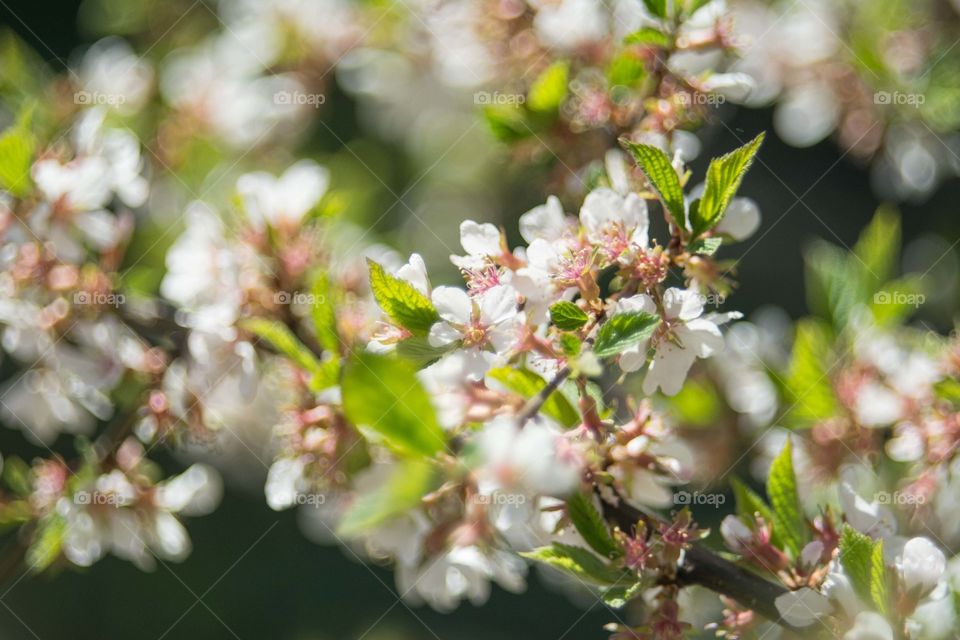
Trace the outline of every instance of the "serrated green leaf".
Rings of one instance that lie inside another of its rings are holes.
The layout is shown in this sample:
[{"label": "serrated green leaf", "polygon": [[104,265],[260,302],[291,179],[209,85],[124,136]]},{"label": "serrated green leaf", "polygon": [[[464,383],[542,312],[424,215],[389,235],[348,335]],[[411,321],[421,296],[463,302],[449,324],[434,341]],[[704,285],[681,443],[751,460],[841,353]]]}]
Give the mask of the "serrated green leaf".
[{"label": "serrated green leaf", "polygon": [[434,362],[456,347],[456,343],[439,347],[431,345],[427,337],[413,336],[397,343],[396,348],[397,355],[421,368],[425,367]]},{"label": "serrated green leaf", "polygon": [[[530,398],[536,395],[547,386],[547,382],[539,375],[526,369],[510,367],[503,367],[490,370],[486,375],[499,382],[511,391],[525,398]],[[542,405],[541,412],[555,420],[567,429],[580,424],[581,420],[579,413],[565,396],[558,391],[554,391]]]},{"label": "serrated green leaf", "polygon": [[576,335],[569,333],[565,333],[560,336],[561,345],[564,355],[570,357],[574,357],[580,354],[582,347],[582,342]]},{"label": "serrated green leaf", "polygon": [[887,583],[887,571],[884,563],[883,550],[883,539],[878,539],[873,544],[871,555],[870,592],[871,598],[874,604],[881,613],[886,615],[889,603],[889,595]]},{"label": "serrated green leaf", "polygon": [[711,237],[698,239],[688,245],[688,251],[693,254],[714,255],[722,244],[723,240],[719,237]]},{"label": "serrated green leaf", "polygon": [[633,600],[641,595],[646,585],[641,581],[636,581],[627,586],[613,586],[601,590],[601,596],[605,604],[610,607],[616,609],[620,609]]},{"label": "serrated green leaf", "polygon": [[818,421],[831,417],[837,412],[838,404],[829,374],[830,342],[823,328],[815,320],[805,319],[797,323],[789,370],[784,380],[784,390],[789,404],[786,416],[794,427],[807,427]]},{"label": "serrated green leaf", "polygon": [[891,207],[881,206],[868,225],[861,233],[853,250],[861,265],[867,272],[867,277],[874,291],[896,275],[895,270],[899,260],[901,241],[900,215]]},{"label": "serrated green leaf", "polygon": [[735,498],[737,514],[746,517],[747,522],[753,522],[755,514],[759,515],[771,528],[771,542],[779,549],[785,549],[787,545],[784,535],[776,523],[776,515],[764,499],[745,484],[733,477],[731,484]]},{"label": "serrated green leaf", "polygon": [[433,456],[445,447],[445,435],[436,418],[435,412],[428,395],[416,375],[416,369],[409,363],[398,358],[366,353],[354,353],[345,365],[341,385],[344,411],[348,419],[357,426],[365,426],[382,436],[389,447],[401,454],[411,456]]},{"label": "serrated green leaf", "polygon": [[739,188],[744,176],[749,169],[765,137],[762,133],[746,145],[719,158],[712,160],[708,168],[705,188],[695,213],[690,221],[694,237],[716,226],[722,218],[727,207]]},{"label": "serrated green leaf", "polygon": [[600,585],[615,585],[623,576],[625,572],[609,566],[601,559],[586,549],[555,542],[552,546],[542,547],[530,552],[520,553],[526,558],[541,562],[567,573],[574,575],[584,582]]},{"label": "serrated green leaf", "polygon": [[872,601],[871,589],[873,570],[873,542],[870,537],[860,533],[845,523],[841,533],[839,544],[839,556],[841,564],[854,590],[863,601],[868,602]]},{"label": "serrated green leaf", "polygon": [[595,355],[599,358],[610,357],[651,337],[660,323],[659,316],[644,312],[627,312],[611,316],[599,329],[593,347]]},{"label": "serrated green leaf", "polygon": [[658,148],[650,145],[632,142],[626,139],[621,139],[621,143],[631,152],[645,176],[680,230],[686,230],[684,197],[678,176],[666,154]]},{"label": "serrated green leaf", "polygon": [[589,497],[581,493],[576,493],[566,500],[567,514],[577,530],[591,548],[598,553],[607,558],[613,559],[621,555],[620,549],[612,537],[607,525]]},{"label": "serrated green leaf", "polygon": [[31,174],[31,167],[36,146],[36,141],[30,129],[32,109],[24,109],[19,116],[15,124],[4,131],[0,137],[0,186],[18,197],[22,197],[29,193],[32,187]]},{"label": "serrated green leaf", "polygon": [[651,27],[643,27],[638,30],[628,35],[624,39],[624,44],[632,44],[651,45],[659,47],[668,47],[671,42],[670,37],[658,29]]},{"label": "serrated green leaf", "polygon": [[59,557],[66,532],[66,521],[58,515],[54,514],[45,517],[39,522],[34,538],[27,551],[25,559],[29,570],[34,573],[40,573],[47,568]]},{"label": "serrated green leaf", "polygon": [[845,251],[824,241],[814,241],[804,252],[807,300],[809,306],[814,313],[830,321],[833,326],[839,329],[848,325],[851,312],[859,305],[872,303],[869,284],[864,270],[858,260]]},{"label": "serrated green leaf", "polygon": [[767,492],[774,512],[776,525],[781,529],[785,542],[796,558],[809,537],[809,532],[801,509],[792,458],[792,443],[789,438],[778,456],[774,459],[769,471],[767,483]]},{"label": "serrated green leaf", "polygon": [[538,112],[552,112],[558,109],[566,97],[568,89],[569,62],[561,60],[553,63],[538,76],[529,89],[526,104],[530,110]]},{"label": "serrated green leaf", "polygon": [[350,537],[366,532],[397,516],[409,511],[419,505],[424,495],[436,488],[440,475],[435,467],[430,462],[419,460],[407,460],[399,464],[388,480],[372,492],[360,495],[348,508],[338,527],[338,533]]},{"label": "serrated green leaf", "polygon": [[427,335],[431,326],[440,318],[431,301],[411,284],[388,273],[375,261],[368,259],[371,289],[379,306],[392,320],[415,335],[422,336]]},{"label": "serrated green leaf", "polygon": [[251,332],[267,342],[277,351],[291,360],[298,366],[308,372],[315,374],[322,372],[326,373],[322,362],[301,342],[287,326],[279,322],[263,318],[248,318],[240,322],[241,328]]},{"label": "serrated green leaf", "polygon": [[311,313],[318,342],[323,349],[338,356],[340,349],[340,340],[338,332],[335,310],[336,302],[327,272],[321,271],[314,276],[312,286],[313,302]]},{"label": "serrated green leaf", "polygon": [[586,313],[578,306],[574,302],[562,301],[554,304],[549,308],[551,321],[556,327],[564,331],[573,331],[578,329],[585,325],[589,319]]}]

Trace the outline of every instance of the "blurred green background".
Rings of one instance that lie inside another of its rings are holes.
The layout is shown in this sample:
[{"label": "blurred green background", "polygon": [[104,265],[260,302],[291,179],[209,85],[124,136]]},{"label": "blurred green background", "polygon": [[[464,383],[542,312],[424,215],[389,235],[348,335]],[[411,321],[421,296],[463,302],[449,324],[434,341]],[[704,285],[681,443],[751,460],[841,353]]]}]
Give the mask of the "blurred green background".
[{"label": "blurred green background", "polygon": [[[480,609],[466,604],[449,616],[424,608],[410,608],[397,600],[391,571],[358,563],[346,550],[312,544],[299,531],[294,512],[272,513],[259,492],[229,491],[216,514],[188,522],[195,550],[186,562],[146,574],[110,556],[86,572],[67,572],[54,577],[27,577],[0,590],[0,638],[262,638],[403,640],[418,638],[484,638],[549,639],[605,637],[600,626],[612,619],[599,603],[590,608],[550,589],[534,576],[527,594],[518,597],[495,588],[489,603]],[[765,220],[757,236],[727,252],[743,257],[737,272],[742,291],[735,294],[734,307],[748,313],[764,305],[779,305],[795,318],[804,313],[802,250],[816,236],[848,247],[878,207],[866,168],[845,159],[830,141],[799,151],[770,136],[740,192],[758,201]],[[941,332],[950,330],[950,308],[957,299],[957,249],[942,255],[960,236],[960,179],[944,183],[928,202],[901,206],[908,267],[930,272],[946,303],[926,305],[918,318]],[[95,40],[76,26],[80,0],[0,0],[0,23],[14,31],[55,68],[62,68],[76,48]],[[727,122],[703,130],[704,149],[692,170],[702,176],[708,159],[771,127],[771,111],[728,108],[721,113]],[[490,219],[508,221],[539,202],[541,195],[519,179],[501,188]],[[337,153],[338,139],[352,140],[357,130],[346,96],[335,96],[340,106],[328,124],[339,136],[320,135],[307,146],[326,154]],[[407,210],[395,206],[376,228],[401,251],[419,250],[416,233],[400,233]],[[403,193],[419,176],[406,166],[391,166],[382,159],[368,164],[395,193]],[[18,432],[0,429],[0,450],[29,457],[45,453],[24,443]],[[457,246],[455,214],[435,231],[449,246]],[[370,154],[382,153],[382,145],[372,147]],[[420,232],[419,241],[435,239]]]}]

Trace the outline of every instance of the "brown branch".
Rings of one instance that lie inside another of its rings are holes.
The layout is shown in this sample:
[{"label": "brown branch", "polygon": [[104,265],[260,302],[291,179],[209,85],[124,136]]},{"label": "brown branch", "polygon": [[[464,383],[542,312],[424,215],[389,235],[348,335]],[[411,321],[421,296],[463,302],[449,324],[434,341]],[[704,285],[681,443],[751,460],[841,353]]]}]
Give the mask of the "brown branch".
[{"label": "brown branch", "polygon": [[[735,600],[742,605],[787,628],[793,628],[783,620],[775,604],[776,598],[788,592],[786,588],[738,566],[699,543],[695,543],[687,549],[679,568],[675,583],[679,586],[699,585]],[[665,521],[657,515],[643,511],[628,504],[621,498],[617,506],[601,499],[605,517],[627,533],[634,531],[638,522],[643,522],[650,530],[655,530]]]},{"label": "brown branch", "polygon": [[521,428],[526,422],[537,414],[552,393],[557,390],[562,383],[568,378],[572,371],[569,366],[564,366],[557,374],[538,394],[530,398],[516,416],[518,423]]}]

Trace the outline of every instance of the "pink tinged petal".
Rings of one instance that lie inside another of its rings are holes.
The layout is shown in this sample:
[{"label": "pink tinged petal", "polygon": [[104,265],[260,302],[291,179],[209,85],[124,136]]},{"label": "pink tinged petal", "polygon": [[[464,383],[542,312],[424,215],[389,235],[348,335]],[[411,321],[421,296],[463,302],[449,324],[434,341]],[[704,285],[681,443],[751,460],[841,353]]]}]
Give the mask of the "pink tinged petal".
[{"label": "pink tinged petal", "polygon": [[663,296],[663,303],[665,312],[667,317],[687,321],[699,317],[703,311],[703,296],[697,292],[692,290],[687,290],[673,287],[666,290]]},{"label": "pink tinged petal", "polygon": [[460,229],[461,244],[463,248],[469,255],[478,257],[487,256],[497,256],[502,252],[500,231],[493,225],[488,223],[481,224],[467,219],[461,224]]},{"label": "pink tinged petal", "polygon": [[652,298],[644,293],[619,300],[616,304],[613,313],[615,314],[631,312],[644,312],[654,314],[656,313],[656,305]]},{"label": "pink tinged petal", "polygon": [[437,322],[431,326],[428,336],[428,340],[431,346],[438,347],[442,347],[462,339],[463,335],[456,329],[446,322]]},{"label": "pink tinged petal", "polygon": [[631,241],[636,245],[642,247],[647,247],[649,240],[648,236],[649,224],[648,212],[646,201],[634,193],[630,193],[626,197],[623,204],[623,220],[625,228],[629,230],[633,229],[631,236]]},{"label": "pink tinged petal", "polygon": [[822,594],[807,587],[795,591],[787,592],[776,598],[775,604],[784,621],[794,627],[805,627],[813,624],[821,617],[829,613],[832,609],[828,598]]},{"label": "pink tinged petal", "polygon": [[535,207],[521,216],[519,220],[519,227],[521,235],[528,244],[533,243],[536,239],[549,240],[556,240],[562,236],[566,227],[566,223],[563,208],[557,196],[549,196],[546,204]]},{"label": "pink tinged petal", "polygon": [[611,224],[622,222],[623,200],[616,192],[607,188],[599,188],[589,193],[585,199],[580,211],[580,219],[587,231],[588,238],[593,242],[602,241],[604,228]]},{"label": "pink tinged petal", "polygon": [[857,614],[853,626],[843,635],[842,640],[894,640],[895,636],[889,623],[881,614],[871,611],[864,611]]},{"label": "pink tinged petal", "polygon": [[946,560],[943,552],[939,549],[929,540],[923,537],[915,537],[907,541],[904,547],[898,563],[904,586],[907,591],[915,591],[922,595],[930,592],[936,586],[946,569]]},{"label": "pink tinged petal", "polygon": [[459,324],[466,324],[472,319],[472,303],[466,292],[456,287],[442,286],[434,289],[431,299],[440,317],[449,322]]},{"label": "pink tinged petal", "polygon": [[512,286],[500,285],[487,290],[479,298],[478,303],[480,310],[480,321],[483,326],[492,326],[505,321],[517,314],[517,292]]},{"label": "pink tinged petal", "polygon": [[679,392],[682,387],[688,372],[696,358],[696,354],[693,350],[680,347],[673,343],[664,341],[660,344],[655,355],[643,384],[644,393],[651,396],[659,387],[665,395],[672,396]]},{"label": "pink tinged petal", "polygon": [[425,295],[429,295],[430,285],[427,270],[424,262],[422,258],[419,254],[415,253],[410,256],[409,262],[398,269],[396,273],[397,277],[408,282]]},{"label": "pink tinged petal", "polygon": [[627,349],[622,352],[620,356],[619,363],[620,368],[625,372],[629,373],[641,369],[647,362],[648,340]]},{"label": "pink tinged petal", "polygon": [[699,358],[707,358],[722,350],[724,346],[724,339],[718,327],[710,321],[703,319],[694,319],[674,331],[686,349],[693,350]]}]

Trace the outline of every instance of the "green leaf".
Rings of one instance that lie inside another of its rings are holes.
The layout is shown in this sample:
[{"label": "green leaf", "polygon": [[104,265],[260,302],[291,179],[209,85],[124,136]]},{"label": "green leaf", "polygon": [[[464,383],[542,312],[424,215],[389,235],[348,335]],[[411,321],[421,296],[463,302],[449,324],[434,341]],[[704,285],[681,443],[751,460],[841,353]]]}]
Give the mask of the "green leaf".
[{"label": "green leaf", "polygon": [[560,342],[564,355],[571,357],[575,357],[581,353],[582,346],[582,342],[576,335],[569,333],[563,333],[560,337]]},{"label": "green leaf", "polygon": [[569,62],[560,60],[553,63],[538,76],[529,89],[527,99],[527,107],[533,111],[540,112],[552,112],[558,109],[567,95],[568,87]]},{"label": "green leaf", "polygon": [[777,523],[781,531],[785,541],[796,557],[810,536],[801,509],[792,458],[792,444],[789,437],[782,450],[772,463],[768,475],[767,490]]},{"label": "green leaf", "polygon": [[696,211],[691,213],[691,224],[693,235],[696,236],[712,228],[720,222],[727,207],[739,188],[743,177],[750,167],[758,150],[764,139],[764,134],[762,133],[742,147],[723,156],[712,160],[708,168],[705,188]]},{"label": "green leaf", "polygon": [[0,137],[0,185],[17,197],[23,197],[31,190],[32,186],[30,171],[36,145],[36,141],[30,129],[32,110],[28,108],[21,111],[15,124],[7,129]]},{"label": "green leaf", "polygon": [[666,154],[657,147],[632,142],[622,137],[621,142],[632,154],[652,187],[673,219],[674,223],[682,230],[686,230],[684,198],[682,190],[678,176]]},{"label": "green leaf", "polygon": [[534,132],[527,119],[528,113],[518,105],[514,104],[487,105],[483,110],[483,117],[494,136],[502,142],[509,143],[518,141],[532,136]]},{"label": "green leaf", "polygon": [[937,397],[950,403],[955,406],[960,405],[960,380],[952,378],[947,378],[939,382],[934,385],[934,391]]},{"label": "green leaf", "polygon": [[627,312],[611,316],[599,329],[593,348],[595,354],[599,359],[615,355],[630,347],[650,338],[660,323],[659,316],[644,312]]},{"label": "green leaf", "polygon": [[901,324],[925,302],[925,297],[922,276],[908,276],[888,282],[876,290],[872,295],[868,306],[877,324],[881,326],[889,327]]},{"label": "green leaf", "polygon": [[437,420],[428,395],[417,378],[415,368],[409,363],[400,359],[368,353],[355,353],[346,363],[341,384],[344,410],[349,420],[357,426],[365,425],[383,437],[387,445],[399,453],[416,456],[432,456],[445,447],[445,435]]},{"label": "green leaf", "polygon": [[643,581],[636,581],[627,586],[613,586],[601,590],[601,596],[605,604],[610,607],[615,609],[619,609],[625,606],[632,600],[639,597],[646,586]]},{"label": "green leaf", "polygon": [[642,27],[642,28],[628,35],[624,39],[624,44],[632,44],[651,45],[663,48],[669,47],[671,43],[670,37],[658,29],[651,27]]},{"label": "green leaf", "polygon": [[866,270],[868,282],[871,282],[873,291],[878,290],[882,284],[895,277],[896,266],[900,255],[901,236],[900,217],[892,207],[881,206],[869,224],[862,232],[853,250],[862,268]]},{"label": "green leaf", "polygon": [[421,368],[422,368],[436,361],[448,352],[456,347],[458,343],[454,343],[439,347],[431,345],[427,337],[417,336],[412,336],[397,343],[396,348],[397,355]]},{"label": "green leaf", "polygon": [[350,537],[366,532],[391,519],[419,506],[423,497],[437,486],[440,475],[435,467],[431,463],[421,460],[407,460],[399,464],[388,480],[372,492],[360,495],[348,508],[338,527],[338,533]]},{"label": "green leaf", "polygon": [[573,331],[578,329],[585,325],[589,319],[585,312],[573,302],[566,301],[563,301],[552,304],[549,310],[552,323],[560,329],[564,331]]},{"label": "green leaf", "polygon": [[411,284],[388,273],[375,261],[368,259],[371,289],[379,306],[392,320],[415,335],[426,336],[432,325],[439,317],[431,301]]},{"label": "green leaf", "polygon": [[805,319],[797,323],[789,370],[784,381],[788,404],[787,415],[792,425],[798,427],[807,427],[818,421],[834,416],[838,408],[838,402],[835,396],[829,374],[830,342],[824,329],[815,320]]},{"label": "green leaf", "polygon": [[3,460],[2,478],[4,483],[10,490],[15,495],[19,497],[27,497],[31,495],[33,491],[33,485],[32,472],[29,465],[20,458],[11,456]]},{"label": "green leaf", "polygon": [[620,549],[612,537],[606,524],[601,515],[595,507],[589,496],[579,492],[567,499],[567,514],[577,530],[592,549],[603,556],[612,559],[621,555]]},{"label": "green leaf", "polygon": [[863,305],[872,303],[870,288],[865,271],[857,259],[843,250],[824,241],[815,241],[804,251],[804,257],[806,276],[806,289],[808,305],[814,313],[830,321],[833,326],[839,329],[848,325],[851,312],[859,305]]},{"label": "green leaf", "polygon": [[695,378],[689,378],[678,393],[668,399],[672,414],[676,416],[677,420],[685,426],[708,427],[715,425],[718,418],[724,410],[720,395],[708,378],[702,380]]},{"label": "green leaf", "polygon": [[335,310],[335,302],[334,293],[331,287],[328,275],[325,271],[320,271],[315,275],[312,286],[313,302],[311,311],[318,342],[323,349],[335,355],[339,354],[340,348],[340,339],[338,334]]},{"label": "green leaf", "polygon": [[[537,374],[526,369],[510,367],[503,367],[490,370],[486,375],[498,381],[511,391],[525,398],[530,398],[536,395],[547,386],[547,382]],[[542,406],[541,412],[555,420],[567,429],[580,424],[581,420],[579,413],[565,396],[558,391],[553,391]]]},{"label": "green leaf", "polygon": [[888,611],[889,595],[887,579],[887,571],[884,563],[883,552],[883,539],[878,539],[873,544],[871,556],[870,593],[873,603],[882,614],[886,615]]},{"label": "green leaf", "polygon": [[711,237],[698,239],[688,245],[688,251],[693,254],[714,255],[722,244],[723,240],[719,237]]},{"label": "green leaf", "polygon": [[776,516],[764,499],[745,484],[734,477],[731,482],[735,498],[737,515],[745,517],[747,522],[753,523],[755,514],[760,516],[764,521],[772,527],[771,541],[777,548],[782,549],[786,546],[783,534],[776,525]]},{"label": "green leaf", "polygon": [[668,0],[644,0],[644,4],[648,11],[655,17],[662,18],[666,18],[668,14],[667,9]]},{"label": "green leaf", "polygon": [[300,368],[321,378],[326,382],[331,374],[329,362],[337,363],[335,359],[325,363],[320,361],[297,337],[287,326],[280,322],[262,318],[248,318],[240,322],[241,328],[251,332],[267,342],[277,351],[291,360]]},{"label": "green leaf", "polygon": [[840,559],[841,564],[851,583],[854,590],[864,602],[872,602],[873,564],[873,542],[870,537],[857,531],[850,526],[845,524],[842,530],[839,543]]},{"label": "green leaf", "polygon": [[554,542],[553,546],[542,547],[530,552],[520,553],[524,557],[547,564],[566,573],[572,574],[585,582],[600,585],[614,585],[624,576],[623,572],[607,565],[598,557],[588,550],[582,548]]},{"label": "green leaf", "polygon": [[66,521],[58,515],[53,514],[44,518],[39,522],[35,536],[27,551],[25,560],[30,571],[34,573],[40,573],[50,566],[59,556],[66,531]]},{"label": "green leaf", "polygon": [[647,75],[646,62],[633,51],[625,50],[614,57],[610,62],[606,70],[607,79],[610,86],[622,85],[628,87],[635,87],[641,84]]}]

